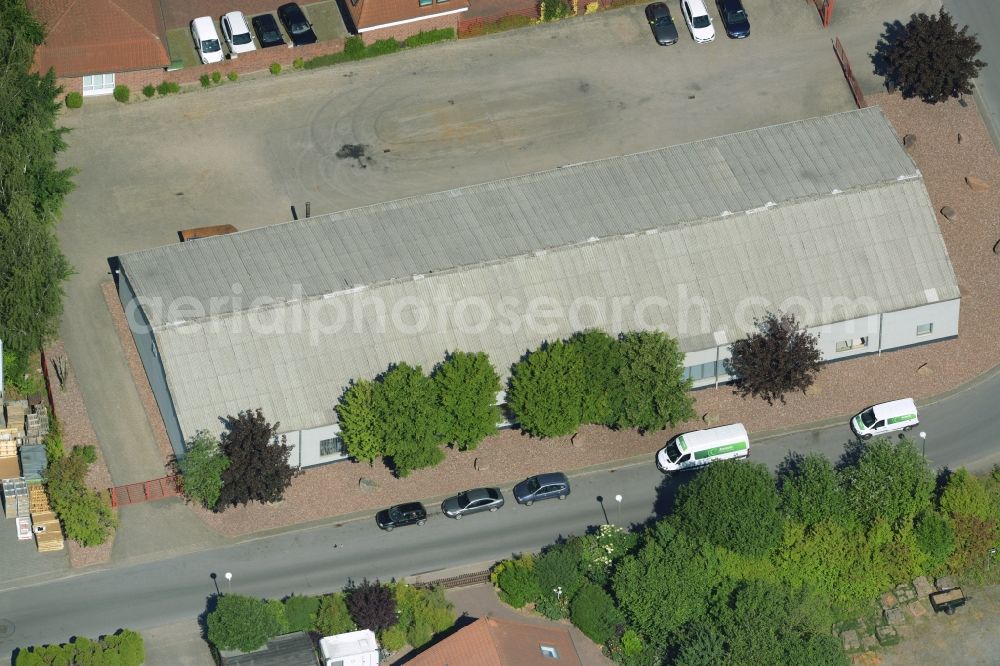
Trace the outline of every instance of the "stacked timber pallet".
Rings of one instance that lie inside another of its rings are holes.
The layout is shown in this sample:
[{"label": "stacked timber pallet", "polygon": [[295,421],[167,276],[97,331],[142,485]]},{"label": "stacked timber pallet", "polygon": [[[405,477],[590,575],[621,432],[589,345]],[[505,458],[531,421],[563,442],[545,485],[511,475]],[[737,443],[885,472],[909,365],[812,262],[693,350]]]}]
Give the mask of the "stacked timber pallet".
[{"label": "stacked timber pallet", "polygon": [[29,488],[29,500],[31,519],[38,552],[48,552],[62,550],[64,546],[64,542],[59,521],[55,514],[51,509],[45,488],[40,484],[32,484]]}]

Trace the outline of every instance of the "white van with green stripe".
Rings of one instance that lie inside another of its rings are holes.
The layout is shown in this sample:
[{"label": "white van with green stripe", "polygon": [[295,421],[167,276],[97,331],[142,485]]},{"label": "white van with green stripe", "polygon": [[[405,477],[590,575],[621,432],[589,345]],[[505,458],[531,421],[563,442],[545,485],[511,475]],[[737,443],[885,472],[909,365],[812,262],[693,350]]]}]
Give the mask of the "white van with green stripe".
[{"label": "white van with green stripe", "polygon": [[879,404],[869,407],[852,418],[850,424],[853,431],[857,436],[863,439],[869,439],[874,436],[900,430],[908,431],[919,423],[917,410],[913,399],[908,398]]},{"label": "white van with green stripe", "polygon": [[669,441],[666,446],[657,453],[656,460],[657,467],[665,473],[697,468],[719,460],[743,458],[749,456],[750,449],[749,438],[745,428],[741,423],[681,434]]}]

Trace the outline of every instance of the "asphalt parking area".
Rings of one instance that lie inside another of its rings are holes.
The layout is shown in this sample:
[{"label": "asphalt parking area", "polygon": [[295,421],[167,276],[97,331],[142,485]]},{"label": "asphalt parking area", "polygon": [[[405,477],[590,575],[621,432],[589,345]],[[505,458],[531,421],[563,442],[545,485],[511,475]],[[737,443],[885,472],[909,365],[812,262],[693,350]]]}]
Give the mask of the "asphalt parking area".
[{"label": "asphalt parking area", "polygon": [[[177,241],[178,229],[225,223],[244,229],[287,221],[294,205],[301,216],[308,201],[316,214],[708,137],[853,108],[853,103],[812,4],[759,0],[748,4],[754,26],[751,39],[695,45],[685,33],[675,47],[656,46],[638,6],[481,38],[429,46],[399,54],[317,70],[288,73],[127,106],[96,99],[62,121],[73,129],[62,164],[79,168],[58,233],[76,272],[66,287],[67,298],[61,331],[116,484],[162,476],[163,465],[122,355],[98,284],[109,278],[107,256]],[[840,34],[875,41],[880,24],[839,25]]]}]

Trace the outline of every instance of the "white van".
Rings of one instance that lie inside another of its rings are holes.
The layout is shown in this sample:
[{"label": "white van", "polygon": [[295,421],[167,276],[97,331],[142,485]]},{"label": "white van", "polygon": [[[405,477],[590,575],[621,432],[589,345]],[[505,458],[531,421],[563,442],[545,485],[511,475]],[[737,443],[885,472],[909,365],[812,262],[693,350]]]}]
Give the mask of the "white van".
[{"label": "white van", "polygon": [[203,64],[217,63],[222,61],[224,56],[219,38],[213,19],[207,16],[194,19],[191,24],[191,30],[196,49]]},{"label": "white van", "polygon": [[657,467],[664,473],[697,468],[716,461],[749,457],[750,450],[749,437],[742,423],[691,432],[679,435],[668,442],[666,446],[657,453],[656,460]]},{"label": "white van", "polygon": [[852,418],[850,424],[853,431],[857,436],[863,439],[868,439],[874,436],[900,430],[908,431],[919,423],[917,410],[913,399],[907,398],[879,404],[869,407]]}]

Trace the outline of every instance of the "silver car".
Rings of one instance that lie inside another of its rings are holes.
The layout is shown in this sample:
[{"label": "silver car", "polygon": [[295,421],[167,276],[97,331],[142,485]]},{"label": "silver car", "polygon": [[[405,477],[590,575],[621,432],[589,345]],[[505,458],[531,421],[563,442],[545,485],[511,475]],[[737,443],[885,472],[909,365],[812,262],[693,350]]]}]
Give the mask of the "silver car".
[{"label": "silver car", "polygon": [[504,498],[500,488],[477,488],[461,492],[453,497],[448,498],[442,502],[441,509],[443,514],[454,519],[460,519],[465,515],[487,511],[494,512],[501,508],[504,504]]}]

